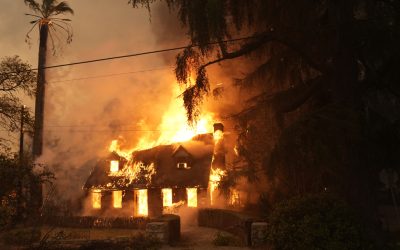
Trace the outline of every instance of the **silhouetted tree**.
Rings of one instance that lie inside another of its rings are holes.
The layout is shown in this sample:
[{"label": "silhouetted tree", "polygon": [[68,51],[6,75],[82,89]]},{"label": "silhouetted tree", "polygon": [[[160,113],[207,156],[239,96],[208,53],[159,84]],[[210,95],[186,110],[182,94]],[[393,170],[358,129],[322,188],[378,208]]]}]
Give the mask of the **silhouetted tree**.
[{"label": "silhouetted tree", "polygon": [[[0,62],[0,127],[7,132],[17,132],[20,126],[21,109],[22,103],[20,98],[23,94],[33,97],[35,94],[36,73],[31,70],[31,66],[27,63],[23,62],[17,55],[13,57],[4,57]],[[28,111],[24,115],[26,127],[31,129],[33,126],[33,121]],[[2,147],[3,151],[11,145],[6,138],[0,137],[0,146]]]},{"label": "silhouetted tree", "polygon": [[61,41],[60,34],[66,36],[66,42],[69,43],[72,41],[72,29],[69,23],[72,20],[56,17],[59,15],[68,13],[73,14],[73,11],[65,1],[59,2],[56,0],[42,0],[42,4],[40,4],[34,0],[23,0],[35,14],[25,14],[36,18],[35,20],[31,21],[32,27],[27,34],[27,41],[29,41],[29,34],[37,25],[39,28],[39,39],[40,41],[39,46],[38,69],[37,87],[35,103],[35,125],[33,143],[33,156],[40,156],[42,152],[43,140],[44,105],[45,99],[45,88],[46,80],[45,71],[47,56],[47,48],[49,37],[51,42],[53,53],[56,51],[56,44]]}]

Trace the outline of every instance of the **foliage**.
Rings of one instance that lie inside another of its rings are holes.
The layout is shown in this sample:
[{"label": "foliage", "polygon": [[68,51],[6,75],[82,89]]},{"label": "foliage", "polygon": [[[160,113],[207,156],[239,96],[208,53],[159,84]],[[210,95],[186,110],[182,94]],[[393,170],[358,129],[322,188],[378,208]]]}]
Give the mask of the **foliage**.
[{"label": "foliage", "polygon": [[[0,64],[0,127],[8,132],[15,132],[20,128],[21,112],[22,102],[20,97],[22,93],[32,97],[35,93],[36,73],[31,70],[31,66],[27,63],[22,61],[17,55],[13,57],[5,57],[1,59]],[[32,129],[33,124],[33,120],[28,111],[23,114],[27,130]],[[3,151],[9,147],[9,142],[4,138],[0,138],[0,144],[3,149]]]},{"label": "foliage", "polygon": [[29,245],[39,240],[41,235],[40,230],[32,228],[17,228],[5,232],[3,236],[3,239],[6,244],[15,245]]},{"label": "foliage", "polygon": [[237,239],[231,235],[230,234],[218,231],[215,235],[213,240],[212,242],[214,246],[234,246],[239,244]]},{"label": "foliage", "polygon": [[[186,86],[183,98],[189,121],[195,120],[200,111],[202,102],[212,87],[206,70],[210,66],[232,60],[238,70],[245,72],[243,78],[235,80],[235,84],[243,90],[257,90],[239,102],[245,106],[241,112],[232,116],[237,119],[239,138],[237,148],[241,159],[235,167],[245,169],[241,172],[250,177],[258,174],[263,167],[271,181],[272,189],[268,190],[274,204],[277,199],[300,193],[317,192],[327,188],[341,189],[341,194],[351,193],[345,198],[356,200],[359,205],[374,209],[374,193],[377,174],[382,167],[382,160],[391,159],[389,165],[398,167],[400,160],[392,149],[389,157],[384,157],[387,148],[400,148],[398,139],[394,144],[385,138],[399,138],[400,124],[400,94],[398,69],[400,54],[400,2],[389,0],[285,0],[251,0],[247,1],[227,0],[166,0],[170,7],[177,9],[180,21],[188,29],[191,42],[177,57],[175,71],[178,82]],[[129,0],[135,6],[156,2],[149,0]],[[233,176],[224,183],[234,185],[237,178]],[[233,42],[225,41],[236,37],[245,37]],[[196,77],[195,82],[188,79],[193,73]],[[389,127],[390,135],[385,133]]]},{"label": "foliage", "polygon": [[32,201],[33,197],[32,185],[52,181],[53,175],[45,169],[33,171],[34,166],[35,166],[31,160],[27,158],[22,160],[18,157],[5,154],[0,154],[0,177],[2,181],[0,183],[0,197],[1,201],[0,208],[0,227],[3,228],[11,225],[17,222],[24,221],[26,218],[34,216],[33,211],[29,207]]},{"label": "foliage", "polygon": [[373,249],[373,246],[367,236],[361,224],[359,224],[357,218],[344,202],[326,193],[313,195],[299,196],[283,202],[276,206],[269,218],[267,241],[276,249],[327,249],[331,250],[360,249]]},{"label": "foliage", "polygon": [[62,43],[63,36],[65,36],[67,43],[71,43],[73,35],[72,28],[69,22],[72,20],[68,19],[55,17],[61,14],[74,14],[74,12],[67,2],[64,1],[58,2],[58,0],[43,0],[41,4],[34,0],[24,0],[25,4],[36,14],[25,14],[36,19],[29,23],[33,24],[31,28],[26,35],[26,42],[30,43],[30,34],[36,26],[42,27],[44,25],[48,25],[49,29],[49,33],[53,54],[56,54],[57,50],[57,45],[63,44]]},{"label": "foliage", "polygon": [[144,250],[155,250],[160,248],[161,247],[161,243],[157,238],[147,237],[145,234],[141,233],[129,239],[129,241],[118,242],[102,241],[93,241],[88,244],[84,245],[79,248],[81,250],[89,250],[93,249],[102,250],[121,249]]}]

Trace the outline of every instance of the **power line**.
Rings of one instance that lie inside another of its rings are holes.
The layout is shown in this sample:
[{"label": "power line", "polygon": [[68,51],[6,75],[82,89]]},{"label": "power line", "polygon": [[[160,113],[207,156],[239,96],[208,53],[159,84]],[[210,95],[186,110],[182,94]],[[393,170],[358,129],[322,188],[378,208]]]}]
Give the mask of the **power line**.
[{"label": "power line", "polygon": [[77,81],[90,79],[103,78],[117,76],[131,74],[149,72],[163,70],[170,69],[174,68],[171,66],[169,67],[164,67],[149,69],[142,70],[136,71],[124,72],[109,74],[93,76],[77,78],[63,80],[55,81],[48,82],[48,84],[59,83],[73,81]]},{"label": "power line", "polygon": [[[125,58],[134,57],[153,54],[169,52],[188,48],[192,48],[201,47],[199,46],[201,45],[197,44],[195,45],[183,46],[171,48],[157,50],[141,52],[130,54],[103,58],[88,60],[75,62],[48,66],[41,68],[40,69],[48,69],[64,67],[69,66],[79,65],[92,63],[104,61],[120,59]],[[249,37],[244,37],[232,39],[225,40],[217,42],[212,42],[204,44],[205,45],[217,45],[221,43],[230,43],[242,41],[247,40],[258,37],[256,36],[247,36]],[[11,72],[3,73],[3,75],[6,74],[16,74],[30,71],[34,71],[38,70],[39,68],[35,68],[35,69],[26,70],[17,72]]]}]

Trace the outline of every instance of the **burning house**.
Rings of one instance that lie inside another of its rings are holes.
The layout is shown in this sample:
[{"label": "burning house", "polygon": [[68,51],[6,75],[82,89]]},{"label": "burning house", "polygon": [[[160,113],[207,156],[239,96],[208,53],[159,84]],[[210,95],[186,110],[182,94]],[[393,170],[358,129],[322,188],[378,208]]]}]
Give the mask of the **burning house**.
[{"label": "burning house", "polygon": [[91,213],[95,215],[104,215],[104,213],[138,217],[155,217],[168,212],[176,206],[196,207],[210,205],[214,202],[215,196],[216,182],[220,180],[225,168],[225,152],[223,148],[223,127],[222,123],[215,123],[214,128],[214,133],[197,134],[189,140],[167,144],[157,145],[148,149],[136,150],[123,156],[117,152],[113,151],[108,158],[100,160],[94,168],[84,186],[89,202]]}]

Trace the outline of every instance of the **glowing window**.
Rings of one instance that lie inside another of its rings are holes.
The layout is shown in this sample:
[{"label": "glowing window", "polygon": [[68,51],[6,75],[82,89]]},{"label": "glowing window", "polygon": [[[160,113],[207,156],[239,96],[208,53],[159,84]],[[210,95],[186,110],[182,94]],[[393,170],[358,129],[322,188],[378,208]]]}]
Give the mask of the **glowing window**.
[{"label": "glowing window", "polygon": [[148,214],[148,201],[147,190],[145,189],[141,189],[143,190],[136,190],[137,206],[137,215],[142,216],[147,216]]},{"label": "glowing window", "polygon": [[113,161],[110,161],[110,172],[118,172],[119,170],[119,161],[115,160],[111,160]]},{"label": "glowing window", "polygon": [[116,208],[122,208],[122,191],[118,190],[119,191],[113,191],[113,207]]},{"label": "glowing window", "polygon": [[190,169],[190,166],[185,162],[180,162],[178,163],[177,164],[177,168],[182,169]]},{"label": "glowing window", "polygon": [[162,188],[163,201],[163,205],[164,207],[168,207],[172,206],[172,189],[168,188],[164,188],[163,190]]},{"label": "glowing window", "polygon": [[92,207],[95,209],[100,209],[101,207],[101,191],[99,190],[93,190],[92,193]]},{"label": "glowing window", "polygon": [[187,193],[187,201],[188,207],[197,207],[197,188],[188,188],[186,189]]}]

